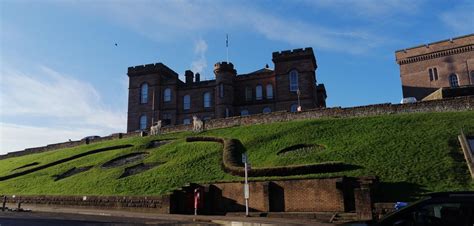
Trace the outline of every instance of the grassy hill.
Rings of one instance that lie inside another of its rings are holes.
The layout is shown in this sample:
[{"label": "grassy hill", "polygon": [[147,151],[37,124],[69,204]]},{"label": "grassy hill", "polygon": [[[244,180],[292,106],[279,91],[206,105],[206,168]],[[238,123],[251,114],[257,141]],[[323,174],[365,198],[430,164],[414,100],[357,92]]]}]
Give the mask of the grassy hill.
[{"label": "grassy hill", "polygon": [[[455,190],[474,190],[474,184],[469,175],[457,138],[461,128],[474,133],[474,111],[450,113],[423,113],[344,119],[331,119],[309,120],[211,130],[196,135],[199,136],[212,136],[239,139],[247,151],[252,167],[270,167],[335,161],[353,165],[353,169],[339,172],[289,176],[293,178],[310,178],[340,176],[357,176],[378,175],[381,181],[382,197],[386,199],[403,199],[408,193],[411,197],[424,192]],[[189,132],[184,132],[150,137],[138,137],[109,141],[65,149],[0,160],[0,177],[38,167],[92,150],[119,145],[130,144],[134,146],[96,153],[81,157],[25,175],[0,182],[0,194],[102,195],[155,195],[164,194],[191,182],[206,182],[242,180],[242,178],[225,173],[221,168],[222,154],[222,145],[217,143],[201,142],[186,143],[185,138],[196,134]],[[101,165],[124,154],[148,151],[149,155],[141,162],[158,164],[157,166],[141,173],[118,179],[127,167],[140,163],[140,161],[117,167],[105,168]],[[92,166],[89,170],[57,181],[53,176],[61,174],[74,167],[78,168]],[[306,148],[277,155],[279,151],[296,144],[316,144],[315,148]],[[174,139],[169,143],[156,148],[148,148],[149,142],[158,139]],[[15,169],[36,162],[38,165]]]}]

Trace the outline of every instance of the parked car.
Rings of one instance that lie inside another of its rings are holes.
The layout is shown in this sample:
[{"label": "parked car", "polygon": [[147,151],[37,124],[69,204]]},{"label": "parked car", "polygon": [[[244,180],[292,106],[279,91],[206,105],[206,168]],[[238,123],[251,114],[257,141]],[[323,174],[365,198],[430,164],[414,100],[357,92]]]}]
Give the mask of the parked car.
[{"label": "parked car", "polygon": [[365,223],[349,224],[352,225],[389,226],[474,226],[474,191],[469,191],[467,192],[445,192],[428,194],[427,197],[391,213],[385,216],[377,222],[369,223]]},{"label": "parked car", "polygon": [[89,140],[89,141],[100,138],[100,136],[94,135],[92,136],[88,136],[81,139],[81,141]]},{"label": "parked car", "polygon": [[413,103],[417,102],[417,99],[414,97],[405,97],[407,98],[403,98],[401,101],[401,104]]}]

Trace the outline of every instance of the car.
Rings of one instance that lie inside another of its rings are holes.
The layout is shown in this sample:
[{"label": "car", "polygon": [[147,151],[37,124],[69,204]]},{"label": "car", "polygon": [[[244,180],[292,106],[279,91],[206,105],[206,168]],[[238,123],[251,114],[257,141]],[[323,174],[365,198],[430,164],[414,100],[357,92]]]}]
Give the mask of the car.
[{"label": "car", "polygon": [[385,216],[377,222],[368,223],[349,224],[355,226],[355,225],[386,226],[474,226],[474,191],[467,191],[465,192],[442,192],[429,194],[424,198]]},{"label": "car", "polygon": [[401,104],[414,103],[418,102],[416,101],[418,100],[414,97],[405,97],[407,98],[403,98],[401,101]]},{"label": "car", "polygon": [[94,135],[92,136],[88,136],[81,139],[81,141],[85,141],[88,140],[88,141],[100,138],[100,136]]}]

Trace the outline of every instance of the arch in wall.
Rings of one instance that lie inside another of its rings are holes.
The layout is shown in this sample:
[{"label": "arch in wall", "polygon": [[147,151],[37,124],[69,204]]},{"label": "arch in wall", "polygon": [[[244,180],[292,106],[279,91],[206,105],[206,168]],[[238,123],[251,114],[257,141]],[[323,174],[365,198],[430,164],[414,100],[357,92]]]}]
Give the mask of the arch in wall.
[{"label": "arch in wall", "polygon": [[453,74],[450,75],[449,78],[450,87],[459,87],[458,75],[457,77],[457,75],[453,73]]}]

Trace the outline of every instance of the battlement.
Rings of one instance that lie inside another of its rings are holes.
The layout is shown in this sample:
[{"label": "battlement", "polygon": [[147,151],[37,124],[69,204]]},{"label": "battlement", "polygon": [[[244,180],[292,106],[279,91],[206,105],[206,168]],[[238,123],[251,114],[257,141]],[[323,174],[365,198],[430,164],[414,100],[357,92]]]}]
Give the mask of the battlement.
[{"label": "battlement", "polygon": [[140,65],[132,67],[128,67],[128,75],[138,75],[152,73],[161,72],[165,72],[178,76],[178,74],[168,67],[162,63],[154,63],[156,64],[152,64]]},{"label": "battlement", "polygon": [[273,52],[272,55],[272,61],[275,63],[284,61],[301,60],[306,59],[310,59],[312,60],[315,67],[317,68],[317,66],[315,56],[312,48],[311,47],[307,47],[303,49],[301,48],[290,50],[286,50],[278,52]]},{"label": "battlement", "polygon": [[396,59],[399,64],[413,63],[413,62],[451,55],[469,51],[472,51],[474,46],[474,34],[470,34],[468,35],[462,36],[440,41],[425,44],[417,46],[396,51],[395,53]]},{"label": "battlement", "polygon": [[219,62],[214,65],[214,73],[217,74],[217,73],[222,71],[233,72],[231,73],[236,74],[236,70],[234,69],[234,65],[230,62]]},{"label": "battlement", "polygon": [[302,56],[307,56],[314,55],[313,49],[310,47],[303,48],[301,48],[290,50],[286,50],[278,52],[273,52],[272,55],[273,58],[287,57]]}]

